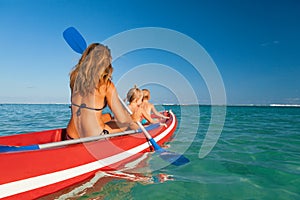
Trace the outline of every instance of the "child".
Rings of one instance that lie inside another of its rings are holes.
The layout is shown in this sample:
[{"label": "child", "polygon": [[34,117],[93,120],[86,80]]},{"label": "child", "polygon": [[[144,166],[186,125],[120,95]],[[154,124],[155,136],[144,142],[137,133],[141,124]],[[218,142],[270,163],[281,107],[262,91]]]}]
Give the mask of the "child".
[{"label": "child", "polygon": [[136,121],[140,121],[143,119],[147,120],[146,121],[146,123],[154,123],[158,122],[157,120],[153,120],[150,116],[141,106],[143,97],[143,93],[140,89],[135,86],[135,87],[130,89],[127,94],[127,100],[129,103],[129,107],[133,114],[131,116],[133,121],[138,122]]},{"label": "child", "polygon": [[147,113],[150,117],[152,112],[153,112],[155,116],[165,119],[168,119],[169,117],[163,115],[157,111],[153,104],[149,102],[150,98],[150,91],[148,89],[144,89],[142,90],[143,94],[143,102],[141,106],[146,113]]}]

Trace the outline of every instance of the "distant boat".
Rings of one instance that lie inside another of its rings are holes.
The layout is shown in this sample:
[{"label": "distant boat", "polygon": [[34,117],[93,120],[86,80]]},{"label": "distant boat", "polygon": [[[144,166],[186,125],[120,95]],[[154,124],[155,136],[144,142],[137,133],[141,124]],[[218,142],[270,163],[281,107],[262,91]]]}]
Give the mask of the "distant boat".
[{"label": "distant boat", "polygon": [[300,107],[300,104],[270,104],[270,106],[279,107]]}]

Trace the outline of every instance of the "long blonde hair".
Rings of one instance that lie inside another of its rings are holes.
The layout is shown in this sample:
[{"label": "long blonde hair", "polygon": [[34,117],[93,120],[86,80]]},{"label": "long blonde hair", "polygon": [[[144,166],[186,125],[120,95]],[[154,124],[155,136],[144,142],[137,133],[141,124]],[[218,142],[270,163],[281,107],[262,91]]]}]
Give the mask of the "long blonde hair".
[{"label": "long blonde hair", "polygon": [[83,54],[78,63],[70,73],[70,87],[73,93],[79,93],[82,97],[89,94],[93,94],[95,90],[100,85],[98,84],[108,83],[111,77],[113,69],[111,65],[111,56],[109,48],[101,44],[97,43],[93,43],[85,50]]}]

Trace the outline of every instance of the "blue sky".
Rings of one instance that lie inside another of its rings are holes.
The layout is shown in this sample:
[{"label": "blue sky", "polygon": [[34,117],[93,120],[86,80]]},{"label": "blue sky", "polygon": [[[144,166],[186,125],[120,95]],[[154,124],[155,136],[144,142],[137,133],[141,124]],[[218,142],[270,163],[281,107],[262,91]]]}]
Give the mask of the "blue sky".
[{"label": "blue sky", "polygon": [[[268,104],[272,103],[289,104],[300,104],[300,2],[296,0],[278,1],[257,0],[201,1],[160,1],[156,0],[146,1],[83,1],[76,0],[70,1],[58,0],[34,1],[0,0],[0,24],[1,28],[0,47],[0,103],[69,103],[68,73],[80,57],[67,46],[62,36],[62,32],[69,26],[74,26],[80,31],[88,43],[103,41],[110,37],[127,30],[146,27],[159,27],[177,31],[191,38],[200,44],[212,58],[218,69],[224,83],[228,104]],[[130,70],[148,63],[158,63],[171,67],[188,80],[196,95],[199,103],[207,104],[211,102],[209,92],[203,79],[187,61],[174,54],[155,49],[145,49],[143,50],[130,52],[114,62],[114,82],[118,82]],[[176,96],[184,97],[183,103],[193,103],[189,95],[185,93],[185,87],[179,81],[177,85],[180,91],[175,94],[172,90],[158,84],[146,84],[152,91],[153,102],[160,103],[177,103]],[[160,71],[152,71],[153,74],[160,74],[170,81],[174,81],[168,73],[162,75]],[[121,95],[129,88],[118,85]]]}]

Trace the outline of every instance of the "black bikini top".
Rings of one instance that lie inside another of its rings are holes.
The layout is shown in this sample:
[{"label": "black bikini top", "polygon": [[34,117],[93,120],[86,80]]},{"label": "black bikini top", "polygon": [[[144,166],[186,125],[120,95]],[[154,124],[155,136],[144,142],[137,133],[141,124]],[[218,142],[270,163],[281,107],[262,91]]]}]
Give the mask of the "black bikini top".
[{"label": "black bikini top", "polygon": [[70,104],[74,106],[75,106],[79,108],[76,113],[76,114],[78,117],[81,113],[81,109],[87,109],[96,111],[100,111],[104,109],[107,105],[107,102],[105,98],[104,105],[102,108],[92,108],[85,105],[87,104],[83,103],[80,105],[72,103]]}]

